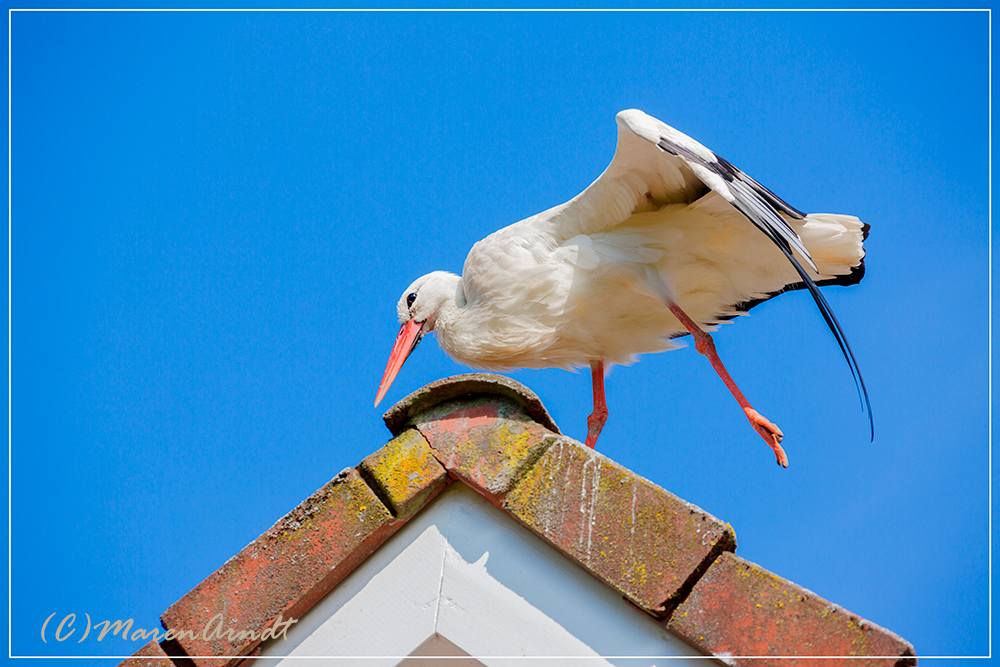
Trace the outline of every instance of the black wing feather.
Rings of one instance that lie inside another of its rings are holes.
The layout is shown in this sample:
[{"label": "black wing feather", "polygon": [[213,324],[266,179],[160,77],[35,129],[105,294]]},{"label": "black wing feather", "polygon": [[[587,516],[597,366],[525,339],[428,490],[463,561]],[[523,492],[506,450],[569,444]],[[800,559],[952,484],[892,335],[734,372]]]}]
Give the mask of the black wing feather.
[{"label": "black wing feather", "polygon": [[805,214],[790,205],[767,188],[745,173],[740,170],[723,158],[713,153],[718,162],[734,174],[733,178],[740,178],[750,184],[754,190],[778,211],[783,212],[796,219],[803,219]]},{"label": "black wing feather", "polygon": [[780,215],[778,211],[783,211],[795,218],[800,219],[804,217],[803,213],[792,207],[727,161],[709,151],[712,156],[711,160],[684,146],[662,137],[657,145],[661,150],[681,158],[691,164],[699,165],[721,176],[725,181],[734,199],[733,205],[779,246],[789,250],[793,248],[818,272],[817,267],[797,234]]}]

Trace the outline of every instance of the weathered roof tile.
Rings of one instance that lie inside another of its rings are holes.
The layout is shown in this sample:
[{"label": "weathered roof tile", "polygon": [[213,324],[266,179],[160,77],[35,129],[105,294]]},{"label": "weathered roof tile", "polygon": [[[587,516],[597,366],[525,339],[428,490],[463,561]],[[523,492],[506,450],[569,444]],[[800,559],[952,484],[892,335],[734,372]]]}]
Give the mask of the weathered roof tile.
[{"label": "weathered roof tile", "polygon": [[728,525],[596,452],[566,438],[560,438],[507,496],[504,508],[521,522],[600,579],[617,589],[630,600],[649,613],[662,616],[675,606],[697,578],[722,551],[736,549],[735,535]]},{"label": "weathered roof tile", "polygon": [[[234,630],[230,636],[212,632],[210,641],[202,633],[165,643],[169,653],[196,656],[238,656],[248,654],[259,642],[259,637],[245,636],[246,631],[263,632],[280,616],[297,618],[310,608],[388,538],[400,524],[353,469],[347,469],[334,478],[165,611],[160,620],[166,629],[202,630],[214,616],[224,611],[222,632]],[[219,667],[219,659],[193,657],[194,664]]]},{"label": "weathered roof tile", "polygon": [[[894,634],[734,554],[724,553],[707,571],[667,623],[667,627],[706,653],[725,656],[759,656],[755,659],[731,657],[726,662],[749,667],[784,667],[806,665],[828,667],[837,662],[822,658],[789,660],[778,656],[855,656],[842,663],[851,667],[890,667],[916,664],[912,645]],[[884,658],[863,658],[863,656],[888,656]]]},{"label": "weathered roof tile", "polygon": [[438,461],[426,440],[417,430],[411,428],[400,434],[380,449],[363,460],[357,468],[364,479],[390,509],[398,521],[404,521],[421,509],[446,486],[449,480],[447,471]]},{"label": "weathered roof tile", "polygon": [[542,426],[555,433],[561,432],[536,394],[522,384],[504,376],[485,373],[470,373],[445,378],[431,383],[403,398],[385,413],[383,419],[392,434],[397,435],[413,422],[414,417],[435,406],[456,399],[461,399],[477,396],[504,396],[521,405],[527,415]]},{"label": "weathered roof tile", "polygon": [[539,458],[558,436],[533,420],[522,404],[505,396],[474,396],[450,401],[431,407],[411,418],[415,428],[425,437],[436,457],[454,478],[460,479],[496,505],[501,507],[503,498],[517,479]]}]

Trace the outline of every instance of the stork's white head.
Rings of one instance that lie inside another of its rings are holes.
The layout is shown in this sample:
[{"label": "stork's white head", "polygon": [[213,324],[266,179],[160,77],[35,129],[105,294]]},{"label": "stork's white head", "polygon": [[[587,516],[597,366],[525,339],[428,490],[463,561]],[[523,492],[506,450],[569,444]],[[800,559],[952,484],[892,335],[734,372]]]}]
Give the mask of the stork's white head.
[{"label": "stork's white head", "polygon": [[390,386],[405,361],[424,335],[433,330],[443,307],[451,305],[464,298],[461,291],[461,278],[453,273],[437,271],[423,276],[412,283],[402,294],[397,305],[397,312],[401,327],[393,348],[375,400],[376,407]]},{"label": "stork's white head", "polygon": [[403,292],[397,304],[397,315],[401,325],[412,319],[422,323],[423,333],[428,333],[434,329],[437,316],[443,305],[456,300],[460,277],[446,271],[436,271],[418,278]]}]

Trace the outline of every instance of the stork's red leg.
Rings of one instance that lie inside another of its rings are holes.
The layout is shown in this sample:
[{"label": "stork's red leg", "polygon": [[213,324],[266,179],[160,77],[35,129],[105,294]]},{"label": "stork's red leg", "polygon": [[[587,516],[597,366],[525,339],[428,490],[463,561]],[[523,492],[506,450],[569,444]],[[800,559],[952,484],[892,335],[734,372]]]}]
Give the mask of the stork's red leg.
[{"label": "stork's red leg", "polygon": [[609,413],[606,404],[604,382],[604,360],[592,360],[591,363],[594,410],[588,418],[588,435],[584,444],[592,449],[596,447],[597,440],[608,418]]},{"label": "stork's red leg", "polygon": [[699,353],[707,357],[715,370],[744,411],[752,426],[774,451],[778,464],[788,468],[788,458],[780,444],[784,436],[780,429],[757,412],[750,404],[729,374],[718,355],[712,337],[698,326],[677,304],[668,301],[666,305],[685,327],[695,340],[695,346]]}]

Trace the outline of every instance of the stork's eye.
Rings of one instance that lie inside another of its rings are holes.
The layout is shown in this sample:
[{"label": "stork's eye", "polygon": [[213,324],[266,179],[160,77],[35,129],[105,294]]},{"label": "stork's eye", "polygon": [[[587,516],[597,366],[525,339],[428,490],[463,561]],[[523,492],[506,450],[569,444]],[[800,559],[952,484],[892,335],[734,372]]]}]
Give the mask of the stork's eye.
[{"label": "stork's eye", "polygon": [[412,305],[416,299],[418,294],[414,293],[410,293],[406,298],[407,308],[412,307]]}]

